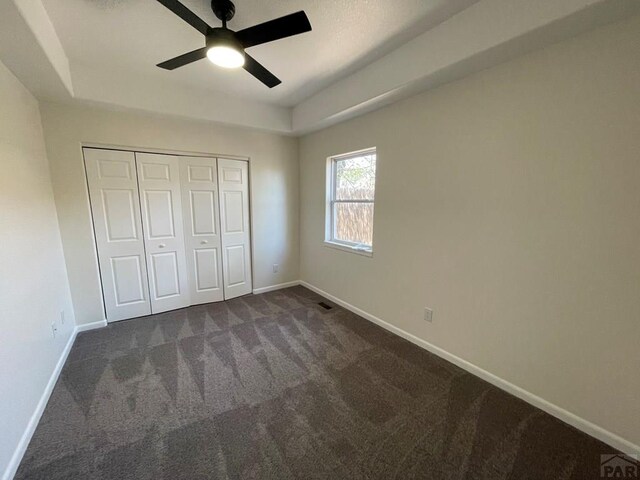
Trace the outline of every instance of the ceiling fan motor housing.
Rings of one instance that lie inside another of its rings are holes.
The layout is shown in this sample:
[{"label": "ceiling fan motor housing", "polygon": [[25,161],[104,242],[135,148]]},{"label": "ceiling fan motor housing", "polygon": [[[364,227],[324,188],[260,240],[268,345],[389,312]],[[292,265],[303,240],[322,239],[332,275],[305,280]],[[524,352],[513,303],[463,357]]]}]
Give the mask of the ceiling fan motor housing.
[{"label": "ceiling fan motor housing", "polygon": [[225,46],[230,47],[240,52],[244,51],[242,44],[236,39],[234,33],[226,28],[212,28],[206,38],[206,46],[209,48],[216,46]]},{"label": "ceiling fan motor housing", "polygon": [[233,2],[229,0],[211,0],[211,7],[213,11],[217,18],[224,22],[230,21],[234,17],[235,13],[235,6]]}]

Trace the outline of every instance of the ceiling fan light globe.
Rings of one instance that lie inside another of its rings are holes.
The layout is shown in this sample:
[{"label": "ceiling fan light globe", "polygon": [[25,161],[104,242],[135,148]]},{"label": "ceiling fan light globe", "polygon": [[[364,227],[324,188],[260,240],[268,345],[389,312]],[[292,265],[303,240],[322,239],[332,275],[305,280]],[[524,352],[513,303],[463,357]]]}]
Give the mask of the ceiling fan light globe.
[{"label": "ceiling fan light globe", "polygon": [[244,53],[232,47],[223,45],[219,45],[217,46],[213,46],[208,49],[207,54],[208,59],[214,64],[221,67],[231,69],[244,67],[245,59]]}]

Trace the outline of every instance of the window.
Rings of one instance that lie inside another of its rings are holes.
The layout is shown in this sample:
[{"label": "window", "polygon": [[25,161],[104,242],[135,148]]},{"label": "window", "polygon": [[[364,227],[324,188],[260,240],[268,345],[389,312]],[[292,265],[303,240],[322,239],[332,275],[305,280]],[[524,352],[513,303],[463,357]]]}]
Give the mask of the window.
[{"label": "window", "polygon": [[329,158],[327,170],[327,194],[326,227],[325,241],[327,245],[367,255],[372,254],[376,164],[376,148]]}]

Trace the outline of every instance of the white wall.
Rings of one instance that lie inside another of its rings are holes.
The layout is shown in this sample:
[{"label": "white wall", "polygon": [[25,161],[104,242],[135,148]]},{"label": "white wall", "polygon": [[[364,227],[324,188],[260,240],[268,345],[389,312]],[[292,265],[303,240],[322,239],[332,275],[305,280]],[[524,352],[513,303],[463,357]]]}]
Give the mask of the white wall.
[{"label": "white wall", "polygon": [[[168,117],[161,117],[90,107],[43,103],[41,107],[45,137],[73,301],[78,325],[104,320],[104,316],[81,147],[84,143],[201,153],[222,154],[251,157],[250,163],[253,240],[254,289],[297,280],[299,267],[298,212],[298,182],[297,139],[204,122]],[[280,272],[273,274],[273,264],[279,264]]]},{"label": "white wall", "polygon": [[[640,136],[640,16],[591,32],[337,126],[303,137],[300,144],[301,240],[301,279],[626,439],[640,445]],[[326,156],[377,146],[378,162],[373,259],[323,247]],[[434,308],[434,324],[422,321],[424,306]]]},{"label": "white wall", "polygon": [[[37,101],[0,62],[0,166],[2,170],[0,177],[0,329],[2,337],[0,343],[0,477],[7,468],[11,458],[17,448],[75,325],[63,254]],[[65,325],[58,324],[57,338],[52,336],[51,322],[60,320],[61,310],[65,315]]]}]

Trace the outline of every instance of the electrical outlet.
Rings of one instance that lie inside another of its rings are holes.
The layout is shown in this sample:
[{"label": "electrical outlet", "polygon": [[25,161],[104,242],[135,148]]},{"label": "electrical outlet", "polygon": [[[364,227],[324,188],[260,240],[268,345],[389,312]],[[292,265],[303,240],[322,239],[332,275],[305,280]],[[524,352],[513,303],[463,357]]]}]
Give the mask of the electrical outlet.
[{"label": "electrical outlet", "polygon": [[51,325],[52,333],[54,338],[56,337],[57,331],[58,330],[56,322],[55,321],[51,323]]},{"label": "electrical outlet", "polygon": [[428,322],[432,323],[433,319],[433,310],[432,310],[429,308],[425,307],[424,314],[424,320]]},{"label": "electrical outlet", "polygon": [[273,264],[273,273],[278,273],[279,271],[279,264]]},{"label": "electrical outlet", "polygon": [[64,325],[65,323],[65,314],[64,310],[60,312],[60,321],[61,325]]}]

